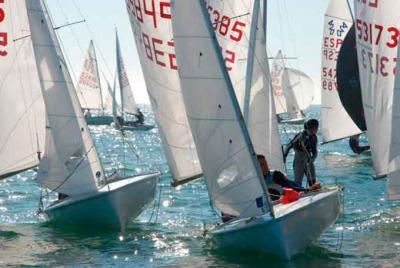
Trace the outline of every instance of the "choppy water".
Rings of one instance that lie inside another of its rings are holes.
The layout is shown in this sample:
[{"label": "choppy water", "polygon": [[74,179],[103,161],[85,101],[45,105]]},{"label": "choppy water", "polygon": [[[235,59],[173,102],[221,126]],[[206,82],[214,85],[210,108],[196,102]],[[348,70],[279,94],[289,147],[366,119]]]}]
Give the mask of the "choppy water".
[{"label": "choppy water", "polygon": [[[368,156],[354,156],[347,145],[347,141],[341,141],[321,147],[317,165],[318,179],[324,183],[339,183],[345,186],[343,215],[320,239],[305,252],[289,262],[283,262],[258,253],[224,252],[212,248],[202,236],[203,224],[208,225],[215,223],[217,219],[210,207],[205,185],[201,180],[176,189],[170,187],[170,177],[161,148],[157,130],[133,133],[129,139],[140,157],[137,159],[130,149],[128,143],[124,144],[115,131],[107,127],[92,128],[101,157],[106,167],[124,167],[135,173],[159,169],[164,173],[159,183],[160,188],[158,200],[137,219],[130,226],[124,237],[120,237],[118,232],[87,230],[72,230],[56,228],[46,223],[37,214],[40,190],[34,181],[34,172],[28,172],[0,182],[0,266],[75,266],[88,265],[128,267],[175,266],[204,267],[208,266],[229,267],[255,266],[284,267],[400,267],[400,208],[398,203],[386,202],[385,197],[385,181],[373,181],[372,176],[371,161]],[[287,127],[282,133],[282,137],[285,141],[295,133],[297,127]],[[316,117],[318,109],[314,107],[310,113]],[[55,197],[45,195],[47,201]],[[292,174],[290,165],[288,174]]]}]

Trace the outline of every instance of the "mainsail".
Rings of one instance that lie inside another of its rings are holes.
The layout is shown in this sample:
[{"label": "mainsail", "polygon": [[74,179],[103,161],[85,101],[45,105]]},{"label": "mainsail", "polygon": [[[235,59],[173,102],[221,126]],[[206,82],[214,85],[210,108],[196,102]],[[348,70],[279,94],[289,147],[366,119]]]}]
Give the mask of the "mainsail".
[{"label": "mainsail", "polygon": [[[358,57],[363,104],[367,127],[367,136],[371,147],[372,159],[375,172],[377,177],[381,177],[388,174],[389,152],[392,129],[392,115],[393,93],[396,68],[397,51],[398,47],[400,23],[398,12],[400,8],[400,1],[354,1],[357,23],[357,41]],[[398,133],[393,132],[397,137]],[[364,29],[371,29],[367,31]]]},{"label": "mainsail", "polygon": [[361,133],[360,129],[357,127],[344,108],[341,102],[337,91],[336,74],[336,69],[338,54],[344,39],[353,24],[351,12],[348,5],[347,0],[331,0],[325,14],[324,27],[324,32],[322,44],[322,62],[321,77],[322,81],[321,96],[321,112],[322,126],[323,142],[329,142],[345,138],[357,134]]},{"label": "mainsail", "polygon": [[100,110],[103,109],[103,103],[101,87],[100,79],[97,60],[94,46],[93,41],[91,41],[87,52],[87,56],[84,62],[82,71],[79,78],[78,87],[78,95],[81,106],[84,109],[96,109]]},{"label": "mainsail", "polygon": [[271,72],[271,79],[275,104],[277,114],[282,114],[287,112],[287,107],[285,95],[283,87],[283,73],[285,68],[285,64],[283,55],[281,51],[279,50],[276,56],[272,65]]},{"label": "mainsail", "polygon": [[0,4],[0,57],[1,62],[0,69],[0,122],[1,126],[0,135],[0,178],[4,178],[20,172],[38,165],[40,153],[43,153],[44,147],[46,117],[45,116],[44,107],[32,45],[29,38],[25,38],[29,33],[29,27],[27,14],[24,0],[17,0],[13,1],[2,1]]},{"label": "mainsail", "polygon": [[96,191],[104,179],[104,173],[88,129],[83,116],[77,95],[70,76],[60,47],[43,0],[25,0],[27,7],[30,33],[30,37],[33,45],[34,54],[47,116],[46,139],[45,152],[40,162],[37,179],[40,184],[54,191],[72,196],[84,194]]},{"label": "mainsail", "polygon": [[198,151],[201,164],[209,193],[214,207],[223,212],[240,217],[254,216],[263,214],[269,210],[266,192],[266,188],[244,120],[222,55],[210,21],[206,6],[203,0],[193,1],[179,0],[174,2],[173,13],[173,30],[182,89],[182,93],[191,127]]},{"label": "mainsail", "polygon": [[121,107],[122,113],[126,113],[134,115],[138,114],[138,112],[135,99],[132,91],[130,85],[121,53],[119,41],[117,31],[116,34],[116,45],[117,67],[117,73],[121,99]]},{"label": "mainsail", "polygon": [[[257,153],[265,155],[271,168],[277,170],[284,170],[281,144],[270,82],[270,75],[268,61],[268,57],[266,51],[266,36],[264,22],[263,5],[258,5],[257,10],[254,10],[253,1],[239,1],[231,0],[227,1],[209,0],[207,3],[207,8],[213,23],[213,29],[215,32],[222,50],[227,69],[234,87],[235,93],[240,105],[255,149]],[[225,26],[232,27],[232,31],[225,32]]]},{"label": "mainsail", "polygon": [[[152,107],[159,129],[169,167],[173,176],[174,183],[179,184],[201,176],[202,173],[193,138],[188,122],[182,96],[178,73],[172,32],[171,19],[171,0],[154,0],[152,5],[144,6],[142,1],[135,2],[126,0],[127,7],[140,61]],[[148,12],[150,7],[153,12]]]}]

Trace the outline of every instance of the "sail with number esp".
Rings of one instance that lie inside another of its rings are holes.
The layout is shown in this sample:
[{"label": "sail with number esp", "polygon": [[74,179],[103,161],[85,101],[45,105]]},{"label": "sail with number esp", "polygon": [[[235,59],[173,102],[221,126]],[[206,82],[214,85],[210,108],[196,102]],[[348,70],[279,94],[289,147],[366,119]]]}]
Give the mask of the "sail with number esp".
[{"label": "sail with number esp", "polygon": [[36,166],[39,164],[39,155],[43,153],[44,147],[46,116],[45,116],[44,105],[38,78],[32,44],[29,38],[24,38],[29,32],[29,25],[25,3],[25,0],[16,0],[14,1],[4,1],[0,3],[0,58],[1,62],[0,69],[0,123],[1,127],[0,134],[0,179],[5,178]]},{"label": "sail with number esp", "polygon": [[201,0],[195,1],[178,0],[173,3],[173,30],[183,96],[192,131],[196,144],[208,191],[214,207],[225,213],[240,217],[245,217],[265,214],[269,210],[266,194],[266,188],[245,123],[242,116],[228,72],[211,24],[205,3]]},{"label": "sail with number esp", "polygon": [[[151,104],[159,130],[167,160],[173,179],[175,186],[202,176],[202,172],[192,134],[190,129],[182,96],[177,67],[171,21],[171,0],[154,0],[152,5],[144,6],[144,1],[139,1],[135,2],[126,0],[126,4],[145,81]],[[151,12],[146,12],[145,7],[147,11],[151,8]]]},{"label": "sail with number esp", "polygon": [[30,38],[32,42],[41,88],[46,110],[47,119],[45,152],[40,162],[37,179],[41,185],[57,192],[73,196],[95,192],[104,181],[104,173],[90,134],[82,113],[78,98],[70,76],[46,7],[42,0],[26,0],[30,33]]},{"label": "sail with number esp", "polygon": [[81,106],[84,109],[96,109],[100,110],[103,109],[103,104],[100,79],[97,60],[94,46],[93,41],[91,41],[88,49],[86,59],[85,59],[81,73],[79,77],[78,88],[78,95]]},{"label": "sail with number esp", "polygon": [[[368,2],[354,1],[355,6],[358,58],[363,104],[367,128],[367,135],[371,148],[373,166],[377,177],[381,177],[388,174],[388,169],[390,144],[392,129],[392,114],[393,94],[399,36],[400,22],[398,12],[400,5],[400,1],[384,1]],[[369,28],[371,24],[372,35],[365,31],[365,27]]]},{"label": "sail with number esp", "polygon": [[329,142],[349,137],[361,133],[360,129],[357,127],[344,108],[342,104],[337,90],[336,75],[336,68],[339,52],[342,44],[348,32],[353,24],[351,12],[348,5],[347,0],[331,0],[325,14],[324,27],[324,31],[322,43],[321,87],[321,115],[323,142]]}]

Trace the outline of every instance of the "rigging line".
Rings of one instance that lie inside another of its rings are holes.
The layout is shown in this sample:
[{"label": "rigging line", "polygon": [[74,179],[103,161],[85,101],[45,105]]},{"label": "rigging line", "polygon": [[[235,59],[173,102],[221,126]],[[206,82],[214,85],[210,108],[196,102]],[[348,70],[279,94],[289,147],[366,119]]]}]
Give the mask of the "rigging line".
[{"label": "rigging line", "polygon": [[289,35],[291,40],[292,48],[294,49],[295,59],[296,60],[298,65],[300,65],[300,61],[298,57],[297,48],[295,44],[296,44],[296,41],[294,37],[294,33],[292,25],[290,20],[288,11],[287,4],[286,0],[283,0],[283,5],[284,13],[286,16],[286,20],[287,22]]}]

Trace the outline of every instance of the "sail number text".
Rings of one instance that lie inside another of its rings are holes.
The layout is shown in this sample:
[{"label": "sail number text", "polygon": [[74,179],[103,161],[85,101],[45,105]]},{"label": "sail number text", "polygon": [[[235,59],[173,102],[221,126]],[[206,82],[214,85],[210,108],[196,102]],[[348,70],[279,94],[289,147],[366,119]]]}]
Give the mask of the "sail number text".
[{"label": "sail number text", "polygon": [[[1,30],[0,35],[0,47],[7,47],[8,43],[8,33],[6,32],[2,32]],[[4,3],[5,0],[0,0],[0,24],[3,23],[6,17],[6,15],[5,11],[2,7],[1,4],[5,4]],[[5,57],[8,53],[6,49],[0,49],[0,56]]]},{"label": "sail number text", "polygon": [[358,0],[356,1],[362,4],[366,5],[370,7],[377,8],[379,3],[379,0]]},{"label": "sail number text", "polygon": [[[357,31],[357,38],[362,41],[367,42],[371,44],[378,45],[382,42],[385,42],[385,45],[390,48],[397,48],[399,40],[400,34],[400,30],[396,27],[391,26],[389,27],[385,27],[381,25],[369,23],[361,20],[357,18],[357,25],[356,23]],[[389,38],[385,38],[386,35]]]}]

